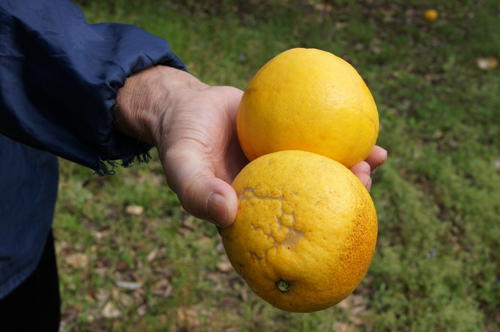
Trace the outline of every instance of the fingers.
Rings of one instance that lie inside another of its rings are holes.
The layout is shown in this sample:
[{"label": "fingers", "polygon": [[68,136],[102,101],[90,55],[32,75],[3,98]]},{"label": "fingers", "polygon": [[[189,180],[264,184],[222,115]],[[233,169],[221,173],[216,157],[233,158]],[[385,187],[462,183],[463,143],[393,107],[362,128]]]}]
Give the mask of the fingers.
[{"label": "fingers", "polygon": [[354,173],[367,189],[369,192],[372,184],[372,180],[370,176],[372,170],[383,164],[387,159],[387,151],[379,146],[374,146],[371,153],[366,160],[359,163],[352,167],[350,170]]},{"label": "fingers", "polygon": [[375,145],[370,154],[366,160],[366,162],[370,165],[371,169],[372,170],[373,170],[384,163],[387,159],[387,151],[379,146]]},{"label": "fingers", "polygon": [[359,174],[355,174],[365,187],[368,191],[370,191],[372,183],[372,180],[370,176],[364,173],[357,173]]},{"label": "fingers", "polygon": [[359,174],[363,173],[368,175],[369,176],[371,172],[371,167],[367,162],[363,161],[357,164],[350,169],[354,174]]},{"label": "fingers", "polygon": [[210,163],[199,159],[201,154],[194,149],[188,147],[181,149],[177,149],[168,152],[164,165],[167,176],[167,182],[174,192],[176,192],[183,207],[187,212],[196,217],[210,222],[219,227],[227,227],[231,225],[236,217],[238,206],[238,200],[237,195],[233,188],[227,182],[215,177]]},{"label": "fingers", "polygon": [[371,171],[371,167],[370,166],[367,162],[364,161],[357,164],[350,169],[354,174],[362,183],[366,188],[369,192],[371,187],[372,183],[372,180],[370,176]]}]

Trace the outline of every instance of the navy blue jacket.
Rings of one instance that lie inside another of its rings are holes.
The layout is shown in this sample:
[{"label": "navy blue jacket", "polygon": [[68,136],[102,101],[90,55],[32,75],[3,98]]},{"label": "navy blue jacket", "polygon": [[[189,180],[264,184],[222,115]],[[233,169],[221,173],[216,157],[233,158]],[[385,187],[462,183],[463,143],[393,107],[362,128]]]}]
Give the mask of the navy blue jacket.
[{"label": "navy blue jacket", "polygon": [[118,90],[130,75],[150,66],[161,64],[185,70],[184,64],[172,53],[167,41],[134,26],[114,23],[88,24],[82,12],[77,6],[66,0],[0,0],[0,299],[9,293],[31,274],[38,263],[52,222],[57,191],[58,171],[57,155],[90,168],[100,174],[111,173],[115,159],[126,167],[135,159],[147,160],[150,145],[114,130],[111,109]]}]

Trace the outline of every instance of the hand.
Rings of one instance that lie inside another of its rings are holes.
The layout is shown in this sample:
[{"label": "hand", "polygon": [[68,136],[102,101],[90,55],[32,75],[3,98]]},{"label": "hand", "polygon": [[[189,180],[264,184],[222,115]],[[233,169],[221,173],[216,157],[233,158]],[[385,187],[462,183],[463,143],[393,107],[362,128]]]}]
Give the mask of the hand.
[{"label": "hand", "polygon": [[238,199],[236,193],[230,184],[239,172],[248,162],[239,145],[236,130],[236,113],[243,91],[230,87],[210,87],[189,74],[169,67],[158,66],[149,68],[133,75],[127,79],[124,87],[119,90],[116,100],[117,107],[114,115],[117,129],[130,136],[135,137],[156,146],[165,171],[168,185],[177,194],[184,209],[195,217],[209,221],[220,227],[227,227],[235,220],[238,207]]},{"label": "hand", "polygon": [[[118,107],[114,110],[115,124],[118,130],[156,146],[165,171],[168,185],[177,194],[184,209],[195,217],[209,221],[219,227],[226,227],[232,224],[236,216],[238,208],[238,199],[236,193],[230,184],[239,172],[248,162],[242,151],[238,141],[236,130],[236,113],[243,91],[230,87],[210,87],[189,74],[169,67],[158,66],[149,68],[131,76],[119,91],[116,100]],[[388,153],[377,145],[365,162],[361,162],[350,169],[369,190],[371,186],[370,172],[386,160]]]},{"label": "hand", "polygon": [[366,160],[359,163],[352,167],[350,170],[357,176],[367,189],[369,192],[372,184],[372,180],[370,176],[371,172],[379,166],[383,164],[387,159],[387,151],[379,146],[375,146]]}]

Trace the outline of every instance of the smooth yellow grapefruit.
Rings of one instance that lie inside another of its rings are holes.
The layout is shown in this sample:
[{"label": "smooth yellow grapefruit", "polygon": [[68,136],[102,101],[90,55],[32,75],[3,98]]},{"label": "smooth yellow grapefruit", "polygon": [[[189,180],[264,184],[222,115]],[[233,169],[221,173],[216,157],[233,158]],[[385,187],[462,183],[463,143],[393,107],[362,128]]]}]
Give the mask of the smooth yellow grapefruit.
[{"label": "smooth yellow grapefruit", "polygon": [[286,150],[300,150],[312,152],[334,159],[349,168],[366,159],[375,145],[379,130],[379,121],[377,108],[371,93],[362,78],[352,66],[342,59],[330,53],[315,49],[296,48],[281,53],[262,67],[251,80],[244,93],[237,114],[237,127],[238,137],[243,150],[248,159],[252,160],[269,153]]}]

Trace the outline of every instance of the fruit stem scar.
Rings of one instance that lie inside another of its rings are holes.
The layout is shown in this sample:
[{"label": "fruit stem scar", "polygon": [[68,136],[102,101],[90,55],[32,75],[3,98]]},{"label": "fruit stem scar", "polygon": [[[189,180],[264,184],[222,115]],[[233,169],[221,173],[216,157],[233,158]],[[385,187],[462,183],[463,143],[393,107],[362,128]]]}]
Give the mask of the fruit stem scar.
[{"label": "fruit stem scar", "polygon": [[285,294],[289,294],[290,293],[289,286],[290,288],[290,283],[281,279],[279,281],[275,283],[277,287],[281,292]]}]

